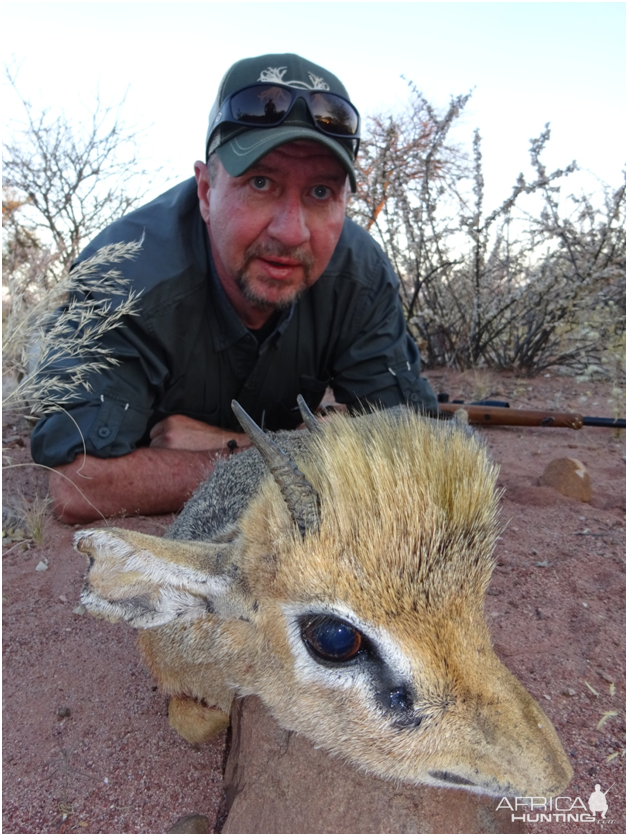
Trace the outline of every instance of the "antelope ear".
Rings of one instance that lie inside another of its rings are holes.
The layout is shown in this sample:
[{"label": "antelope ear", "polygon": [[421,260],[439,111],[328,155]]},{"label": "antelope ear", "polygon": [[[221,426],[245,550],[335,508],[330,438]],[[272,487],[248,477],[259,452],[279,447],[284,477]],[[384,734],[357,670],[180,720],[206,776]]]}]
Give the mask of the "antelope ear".
[{"label": "antelope ear", "polygon": [[155,627],[180,618],[191,619],[212,613],[224,618],[247,618],[246,605],[225,572],[234,550],[234,545],[191,541],[169,540],[122,529],[79,530],[75,537],[75,547],[90,558],[90,566],[81,598],[82,603],[93,614],[115,622],[123,620],[138,628]]}]

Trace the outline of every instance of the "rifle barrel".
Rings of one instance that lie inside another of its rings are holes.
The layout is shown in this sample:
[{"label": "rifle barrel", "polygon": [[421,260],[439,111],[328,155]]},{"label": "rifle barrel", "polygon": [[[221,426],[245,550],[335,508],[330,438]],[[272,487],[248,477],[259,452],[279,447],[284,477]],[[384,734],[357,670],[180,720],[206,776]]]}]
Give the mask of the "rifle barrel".
[{"label": "rifle barrel", "polygon": [[584,426],[592,426],[612,428],[626,428],[626,419],[619,419],[585,416],[582,420]]}]

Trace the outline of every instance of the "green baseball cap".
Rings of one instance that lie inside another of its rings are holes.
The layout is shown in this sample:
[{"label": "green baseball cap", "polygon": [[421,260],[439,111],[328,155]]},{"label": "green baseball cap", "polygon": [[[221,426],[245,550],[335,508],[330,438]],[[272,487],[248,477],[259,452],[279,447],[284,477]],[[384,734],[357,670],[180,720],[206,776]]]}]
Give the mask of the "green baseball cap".
[{"label": "green baseball cap", "polygon": [[[343,165],[349,177],[352,191],[357,189],[354,167],[359,135],[347,138],[330,135],[317,126],[306,103],[301,99],[296,99],[281,124],[264,127],[246,126],[225,120],[223,106],[229,96],[249,86],[263,83],[280,85],[297,90],[336,94],[351,103],[347,90],[337,77],[325,69],[295,54],[286,53],[266,55],[243,59],[232,65],[221,81],[217,97],[210,112],[206,143],[206,157],[216,152],[227,173],[233,177],[241,176],[258,161],[279,146],[297,140],[309,140],[318,142],[331,150]],[[357,109],[350,104],[358,119]]]}]

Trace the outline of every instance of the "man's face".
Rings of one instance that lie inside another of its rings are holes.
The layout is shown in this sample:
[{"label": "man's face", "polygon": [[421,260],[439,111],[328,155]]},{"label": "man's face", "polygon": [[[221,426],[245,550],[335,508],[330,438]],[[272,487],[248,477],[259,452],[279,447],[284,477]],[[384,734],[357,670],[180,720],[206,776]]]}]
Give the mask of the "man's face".
[{"label": "man's face", "polygon": [[267,311],[287,306],[320,277],[330,260],[342,231],[347,197],[347,175],[341,164],[329,150],[315,142],[295,142],[278,147],[240,177],[231,178],[217,160],[211,185],[206,167],[196,164],[201,213],[207,225],[217,272],[230,299],[234,302],[234,293],[246,305],[260,311]]}]

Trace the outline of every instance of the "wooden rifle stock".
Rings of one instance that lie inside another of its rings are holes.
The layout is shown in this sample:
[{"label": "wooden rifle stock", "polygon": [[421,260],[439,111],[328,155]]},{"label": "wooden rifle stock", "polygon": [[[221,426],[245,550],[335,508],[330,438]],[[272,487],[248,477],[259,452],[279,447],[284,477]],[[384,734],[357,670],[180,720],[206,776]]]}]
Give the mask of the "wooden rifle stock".
[{"label": "wooden rifle stock", "polygon": [[532,426],[579,429],[585,426],[595,426],[625,428],[626,424],[625,419],[618,419],[586,417],[576,413],[563,413],[538,410],[528,410],[512,409],[508,407],[493,407],[480,404],[446,403],[441,402],[438,407],[441,412],[452,415],[459,409],[463,409],[468,415],[469,423],[487,425]]}]

